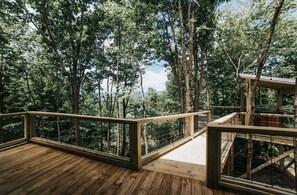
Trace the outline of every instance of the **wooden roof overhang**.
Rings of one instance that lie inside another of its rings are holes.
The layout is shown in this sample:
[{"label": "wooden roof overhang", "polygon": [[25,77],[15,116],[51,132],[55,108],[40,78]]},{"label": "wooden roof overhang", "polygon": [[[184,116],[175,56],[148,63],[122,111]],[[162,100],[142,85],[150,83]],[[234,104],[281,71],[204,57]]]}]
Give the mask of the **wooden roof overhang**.
[{"label": "wooden roof overhang", "polygon": [[[258,80],[257,86],[267,88],[274,89],[278,90],[283,91],[283,95],[284,93],[289,94],[294,94],[295,84],[295,80],[293,79],[279,78],[275,77],[261,76],[259,82]],[[247,74],[240,74],[240,82],[242,82],[242,84],[245,84],[245,81],[248,80],[254,81],[256,76],[255,75]]]}]

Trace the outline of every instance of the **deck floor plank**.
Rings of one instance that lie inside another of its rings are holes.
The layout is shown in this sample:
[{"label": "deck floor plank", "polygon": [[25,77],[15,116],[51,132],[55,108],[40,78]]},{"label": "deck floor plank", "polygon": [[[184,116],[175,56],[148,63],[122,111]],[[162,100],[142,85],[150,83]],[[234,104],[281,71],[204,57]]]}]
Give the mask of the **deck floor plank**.
[{"label": "deck floor plank", "polygon": [[[38,159],[33,161],[30,158],[28,161],[24,162],[14,165],[8,166],[5,170],[1,170],[0,174],[0,178],[2,178],[7,179],[16,175],[18,175],[22,172],[26,170],[30,169],[33,167],[39,166],[40,164],[50,160],[53,158],[60,158],[58,157],[65,154],[63,153],[58,151],[50,150],[46,155],[44,158],[44,154],[40,154],[34,157]],[[0,180],[1,182],[1,179]]]},{"label": "deck floor plank", "polygon": [[192,180],[192,194],[195,195],[201,195],[202,193],[201,185],[202,185],[200,181],[196,180]]},{"label": "deck floor plank", "polygon": [[163,180],[163,175],[165,175],[159,172],[158,171],[154,179],[154,180],[151,185],[150,187],[150,191],[147,193],[150,195],[154,195],[158,194],[160,188]]},{"label": "deck floor plank", "polygon": [[[132,171],[128,169],[126,169],[117,179],[109,188],[106,192],[107,195],[111,195],[118,191],[120,188],[121,190],[122,185],[125,184],[128,179],[131,175],[133,175],[133,171]],[[135,173],[138,173],[136,172],[134,172],[134,174],[136,175]]]},{"label": "deck floor plank", "polygon": [[159,193],[158,193],[159,195],[170,194],[171,190],[172,183],[173,181],[173,177],[170,175],[163,175],[163,179],[162,182],[160,190],[159,188]]},{"label": "deck floor plank", "polygon": [[34,159],[36,155],[45,153],[51,150],[51,149],[43,147],[39,148],[40,147],[34,147],[34,148],[22,151],[23,152],[12,156],[8,156],[7,158],[1,159],[0,164],[0,173],[9,167],[22,163],[26,163],[27,161],[31,161],[33,157]]},{"label": "deck floor plank", "polygon": [[96,191],[95,194],[106,194],[109,188],[120,176],[124,171],[124,169],[119,167],[114,167],[116,168],[115,172],[111,175],[110,176]]},{"label": "deck floor plank", "polygon": [[64,173],[60,174],[60,176],[56,179],[54,183],[50,185],[46,185],[46,186],[50,186],[41,194],[62,194],[65,190],[72,186],[75,181],[82,175],[84,171],[89,171],[89,169],[87,168],[91,167],[94,162],[94,161],[85,158],[81,158],[74,163],[69,165]]},{"label": "deck floor plank", "polygon": [[121,195],[126,193],[132,185],[138,176],[144,172],[133,172],[133,173],[129,175],[130,176],[126,178],[124,182],[120,187],[120,188],[115,191],[114,194],[121,194]]},{"label": "deck floor plank", "polygon": [[181,191],[185,194],[192,194],[192,184],[189,178],[182,178],[181,189]]},{"label": "deck floor plank", "polygon": [[93,164],[88,167],[88,168],[84,170],[79,174],[77,174],[76,179],[77,180],[73,182],[72,185],[67,188],[64,188],[67,193],[68,194],[72,194],[80,189],[80,186],[84,186],[86,182],[90,179],[93,174],[93,172],[94,170],[102,168],[104,165],[100,163],[96,162],[93,163]]},{"label": "deck floor plank", "polygon": [[136,194],[140,188],[141,185],[145,179],[148,173],[147,171],[143,170],[141,170],[131,186],[130,187],[126,192],[125,194],[127,195],[132,194]]},{"label": "deck floor plank", "polygon": [[[32,189],[26,193],[30,194],[50,194],[53,192],[59,192],[59,190],[63,191],[67,188],[67,184],[69,184],[69,178],[71,174],[75,174],[79,173],[80,168],[83,168],[80,164],[87,160],[83,158],[78,159],[74,158],[68,163],[63,164],[56,169],[45,174],[35,179],[36,183],[35,185],[28,189]],[[64,188],[62,189],[58,188],[60,187]]]},{"label": "deck floor plank", "polygon": [[232,192],[225,192],[218,190],[214,190],[207,188],[203,182],[194,179],[143,169],[138,172],[115,166],[64,152],[33,144],[27,144],[0,152],[0,164],[5,166],[5,169],[1,168],[5,172],[0,172],[0,194],[65,194],[155,194],[215,194],[236,194]]},{"label": "deck floor plank", "polygon": [[181,179],[183,178],[175,176],[173,178],[172,187],[171,185],[171,190],[170,194],[174,195],[178,195],[181,194]]},{"label": "deck floor plank", "polygon": [[156,172],[148,172],[148,175],[146,177],[139,190],[137,193],[140,195],[144,195],[148,194],[148,193],[150,189],[150,187],[156,175]]},{"label": "deck floor plank", "polygon": [[[90,185],[88,182],[85,190],[81,193],[84,194],[94,194],[99,186],[101,186],[109,177],[109,176],[113,174],[116,170],[113,166],[105,166],[102,170],[98,171],[91,179],[90,177]],[[73,194],[81,194],[77,192],[76,192]]]},{"label": "deck floor plank", "polygon": [[1,160],[4,158],[7,158],[7,156],[10,156],[21,152],[25,150],[27,150],[34,147],[38,147],[36,145],[28,143],[29,144],[24,144],[20,146],[13,148],[12,148],[5,150],[1,151],[0,161]]},{"label": "deck floor plank", "polygon": [[65,153],[63,157],[54,159],[50,162],[43,163],[37,167],[32,167],[32,168],[22,172],[14,177],[10,177],[10,178],[0,182],[0,192],[5,194],[18,188],[22,186],[49,171],[58,167],[65,162],[69,160],[74,157],[66,154]]}]

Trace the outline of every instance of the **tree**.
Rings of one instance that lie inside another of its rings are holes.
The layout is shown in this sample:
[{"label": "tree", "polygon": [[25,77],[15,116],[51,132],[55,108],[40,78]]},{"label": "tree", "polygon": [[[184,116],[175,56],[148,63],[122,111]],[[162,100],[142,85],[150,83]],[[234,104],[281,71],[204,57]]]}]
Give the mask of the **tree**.
[{"label": "tree", "polygon": [[[72,114],[80,114],[79,98],[81,90],[81,86],[84,81],[86,70],[90,70],[92,68],[89,63],[97,47],[103,40],[98,39],[99,37],[98,31],[100,28],[99,22],[101,18],[100,13],[96,8],[96,4],[92,1],[74,1],[70,3],[70,1],[32,1],[27,2],[23,1],[17,1],[15,6],[19,7],[22,11],[23,18],[31,23],[42,37],[42,41],[50,48],[55,59],[55,61],[60,70],[59,74],[64,77],[64,82],[70,85],[69,96],[71,100]],[[74,126],[76,138],[76,144],[79,145],[80,139],[79,125],[78,120],[74,120]]]},{"label": "tree", "polygon": [[[257,84],[261,76],[261,74],[267,58],[268,57],[268,53],[272,40],[277,22],[277,20],[281,12],[284,2],[284,0],[279,0],[278,2],[277,0],[277,5],[273,16],[269,30],[267,39],[264,47],[261,54],[260,59],[257,66],[257,71],[255,79],[251,89],[250,101],[250,105],[247,105],[247,113],[246,124],[251,125],[253,125],[255,110],[255,99]],[[247,171],[247,178],[251,180],[252,161],[253,147],[253,143],[252,134],[249,134],[248,144]]]}]

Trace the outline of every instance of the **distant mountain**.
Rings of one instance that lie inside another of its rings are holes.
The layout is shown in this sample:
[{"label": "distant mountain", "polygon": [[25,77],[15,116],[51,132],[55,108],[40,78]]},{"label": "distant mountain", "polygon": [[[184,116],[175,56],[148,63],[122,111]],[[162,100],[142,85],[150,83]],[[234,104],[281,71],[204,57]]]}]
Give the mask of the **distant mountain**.
[{"label": "distant mountain", "polygon": [[[142,93],[140,92],[135,92],[130,95],[134,98],[141,98],[142,97]],[[160,95],[164,94],[166,92],[164,91],[157,91],[157,94]],[[144,96],[147,97],[148,95],[148,93],[146,92],[144,92]]]}]

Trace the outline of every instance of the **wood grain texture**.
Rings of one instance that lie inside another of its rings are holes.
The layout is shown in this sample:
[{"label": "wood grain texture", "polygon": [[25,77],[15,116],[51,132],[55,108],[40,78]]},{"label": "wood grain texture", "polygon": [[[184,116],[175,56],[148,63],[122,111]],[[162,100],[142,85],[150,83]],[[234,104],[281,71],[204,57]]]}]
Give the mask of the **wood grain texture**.
[{"label": "wood grain texture", "polygon": [[0,162],[5,168],[0,167],[2,170],[0,173],[0,194],[64,194],[155,194],[224,194],[224,192],[207,188],[204,183],[194,179],[188,178],[147,170],[134,171],[127,169],[100,162],[42,146],[33,144],[28,144],[0,152]]}]

